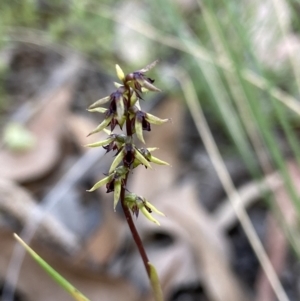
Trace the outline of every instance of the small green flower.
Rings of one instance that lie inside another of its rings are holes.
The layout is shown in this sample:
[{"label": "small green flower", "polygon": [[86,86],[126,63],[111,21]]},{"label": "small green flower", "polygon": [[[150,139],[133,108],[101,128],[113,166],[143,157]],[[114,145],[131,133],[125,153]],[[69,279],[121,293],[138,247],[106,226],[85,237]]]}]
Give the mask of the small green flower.
[{"label": "small green flower", "polygon": [[131,86],[137,93],[140,97],[140,93],[143,93],[142,88],[145,88],[146,90],[159,92],[162,91],[153,85],[154,81],[154,80],[145,76],[145,73],[151,69],[156,65],[158,61],[154,61],[154,62],[146,66],[146,67],[136,71],[125,76],[125,82],[130,84]]},{"label": "small green flower", "polygon": [[109,152],[112,150],[120,150],[126,141],[127,136],[123,134],[118,134],[120,135],[114,134],[110,134],[108,138],[104,140],[89,144],[85,145],[85,147],[93,147],[91,148],[97,147],[101,147],[101,146],[107,151],[105,152]]},{"label": "small green flower", "polygon": [[147,219],[157,224],[157,225],[161,225],[160,224],[150,213],[154,212],[160,215],[165,216],[162,212],[161,212],[154,206],[150,203],[143,197],[141,197],[133,193],[128,193],[125,197],[125,201],[127,205],[135,216],[138,217],[139,213],[139,211],[141,211]]},{"label": "small green flower", "polygon": [[137,106],[135,106],[130,109],[130,115],[132,119],[133,117],[133,127],[134,125],[135,132],[138,138],[141,142],[145,143],[143,136],[143,130],[147,131],[151,131],[151,124],[161,125],[162,124],[169,121],[169,119],[161,119],[151,114],[142,111],[137,108]]},{"label": "small green flower", "polygon": [[119,200],[120,196],[121,189],[124,184],[124,182],[127,172],[128,174],[128,170],[125,166],[121,166],[117,168],[114,171],[104,178],[96,183],[91,189],[86,191],[90,192],[94,191],[102,186],[106,185],[107,193],[114,191],[114,211],[116,207]]},{"label": "small green flower", "polygon": [[126,141],[127,136],[123,134],[118,135],[114,134],[110,135],[114,137],[114,140],[108,144],[103,146],[104,149],[106,149],[106,152],[110,152],[112,149],[113,151],[115,150],[119,151],[123,146]]},{"label": "small green flower", "polygon": [[149,149],[145,148],[140,148],[139,150],[142,155],[149,161],[159,165],[167,165],[169,166],[170,164],[153,156],[151,153],[151,151],[158,149],[156,148],[151,148],[153,149],[147,148]]},{"label": "small green flower", "polygon": [[142,155],[138,149],[135,149],[135,158],[148,168],[151,168],[151,166],[144,156]]},{"label": "small green flower", "polygon": [[130,168],[134,167],[134,162],[139,162],[139,164],[143,164],[144,165],[148,168],[152,168],[149,162],[132,143],[125,143],[123,147],[120,149],[111,165],[109,172],[110,173],[123,161],[124,166]]}]

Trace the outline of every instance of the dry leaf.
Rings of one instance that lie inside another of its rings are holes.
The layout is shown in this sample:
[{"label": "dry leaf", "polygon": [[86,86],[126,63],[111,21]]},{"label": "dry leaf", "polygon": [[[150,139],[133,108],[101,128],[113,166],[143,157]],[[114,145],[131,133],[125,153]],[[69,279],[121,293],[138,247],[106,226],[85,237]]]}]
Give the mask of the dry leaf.
[{"label": "dry leaf", "polygon": [[[21,182],[28,181],[32,181],[41,177],[51,170],[55,165],[60,157],[61,153],[60,144],[62,136],[64,124],[64,119],[66,116],[70,105],[74,80],[77,76],[82,65],[81,61],[70,60],[66,65],[61,66],[62,70],[56,70],[53,73],[58,76],[51,78],[53,82],[49,82],[50,90],[44,92],[42,100],[38,99],[33,102],[38,104],[42,102],[42,108],[33,117],[27,125],[27,129],[35,138],[36,143],[32,149],[22,152],[15,152],[5,149],[0,149],[0,177],[6,178]],[[58,85],[59,77],[58,71],[62,73],[62,82]],[[69,74],[69,78],[67,81],[65,73]],[[68,64],[73,64],[71,68]]]}]

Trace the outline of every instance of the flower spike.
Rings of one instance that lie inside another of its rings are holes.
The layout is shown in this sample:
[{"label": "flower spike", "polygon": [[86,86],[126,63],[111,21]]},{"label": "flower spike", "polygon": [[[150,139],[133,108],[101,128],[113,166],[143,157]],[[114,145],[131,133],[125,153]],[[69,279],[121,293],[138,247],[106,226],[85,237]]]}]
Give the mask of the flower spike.
[{"label": "flower spike", "polygon": [[150,149],[141,148],[140,150],[139,148],[140,153],[150,162],[152,162],[159,165],[165,165],[170,166],[170,164],[164,161],[157,158],[152,155],[150,150],[152,150],[152,151],[156,149],[157,148],[148,148]]},{"label": "flower spike", "polygon": [[[169,119],[162,119],[142,110],[140,104],[144,93],[150,91],[160,92],[161,90],[154,85],[154,81],[145,74],[156,65],[158,61],[155,61],[145,67],[125,75],[118,63],[115,67],[117,76],[121,83],[114,82],[114,85],[116,90],[108,96],[98,100],[89,106],[88,111],[104,114],[104,119],[88,136],[102,131],[107,134],[106,139],[85,145],[92,148],[103,147],[107,152],[116,151],[114,158],[107,174],[91,188],[87,191],[93,191],[103,186],[106,188],[106,193],[113,193],[113,211],[121,201],[123,211],[136,242],[140,241],[131,216],[138,218],[140,211],[149,220],[155,224],[160,225],[159,221],[152,215],[156,214],[164,216],[165,215],[144,198],[128,191],[127,187],[128,177],[138,165],[143,165],[147,168],[151,168],[151,163],[162,165],[169,165],[168,163],[153,156],[152,152],[158,148],[137,148],[135,145],[135,138],[145,144],[143,131],[151,131],[151,124],[160,125],[169,121]],[[149,266],[153,270],[146,255],[141,242],[137,244],[149,276],[151,283],[156,280],[149,273]],[[116,126],[118,126],[122,133],[115,133]],[[159,284],[155,284],[156,292],[158,288]]]}]

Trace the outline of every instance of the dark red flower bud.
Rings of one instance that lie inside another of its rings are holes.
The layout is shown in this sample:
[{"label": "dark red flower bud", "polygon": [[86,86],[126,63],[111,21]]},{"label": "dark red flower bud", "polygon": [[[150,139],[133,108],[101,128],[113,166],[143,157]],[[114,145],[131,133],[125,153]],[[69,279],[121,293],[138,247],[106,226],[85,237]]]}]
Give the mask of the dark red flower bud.
[{"label": "dark red flower bud", "polygon": [[106,184],[106,189],[107,189],[106,193],[110,193],[110,192],[114,191],[114,183],[115,179],[112,179],[111,181]]},{"label": "dark red flower bud", "polygon": [[126,167],[130,167],[133,162],[134,162],[135,156],[135,150],[133,146],[133,145],[128,143],[128,144],[125,145],[124,150],[125,155],[124,156],[123,160],[124,164]]}]

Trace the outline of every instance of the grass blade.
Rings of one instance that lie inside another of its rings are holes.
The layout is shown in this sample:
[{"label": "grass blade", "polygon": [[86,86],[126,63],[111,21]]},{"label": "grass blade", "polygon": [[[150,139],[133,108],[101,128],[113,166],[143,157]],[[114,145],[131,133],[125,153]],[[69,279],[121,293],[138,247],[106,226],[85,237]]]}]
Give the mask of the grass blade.
[{"label": "grass blade", "polygon": [[56,271],[46,262],[33,250],[16,234],[14,234],[14,236],[18,242],[22,245],[31,257],[49,274],[52,279],[56,282],[74,298],[75,300],[80,301],[91,301],[86,297],[71,284]]}]

